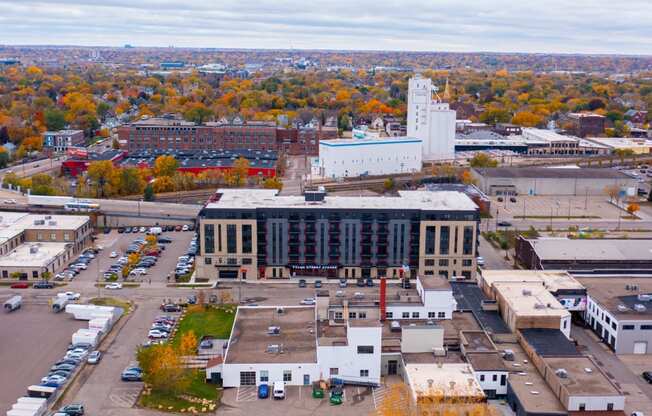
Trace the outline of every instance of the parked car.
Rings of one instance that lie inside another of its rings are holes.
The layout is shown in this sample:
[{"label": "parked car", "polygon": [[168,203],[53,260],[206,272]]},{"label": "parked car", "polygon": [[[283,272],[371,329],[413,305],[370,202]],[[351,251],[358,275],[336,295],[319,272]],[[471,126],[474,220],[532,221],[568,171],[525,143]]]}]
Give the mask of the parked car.
[{"label": "parked car", "polygon": [[258,387],[258,398],[263,399],[267,399],[269,396],[269,386],[265,383],[261,383]]},{"label": "parked car", "polygon": [[510,197],[510,202],[514,203],[518,202],[517,201],[515,197]]},{"label": "parked car", "polygon": [[168,244],[172,243],[172,239],[171,239],[167,237],[159,237],[157,241],[158,241],[159,244]]},{"label": "parked car", "polygon": [[90,364],[98,364],[101,359],[102,355],[100,351],[95,350],[90,353],[87,358],[87,363]]},{"label": "parked car", "polygon": [[501,227],[510,227],[513,225],[510,222],[506,221],[501,221],[497,222],[497,225]]},{"label": "parked car", "polygon": [[140,227],[138,231],[141,233],[144,233],[148,230],[144,227]]},{"label": "parked car", "polygon": [[477,265],[480,266],[484,266],[485,264],[484,258],[481,256],[477,256],[476,259]]},{"label": "parked car", "polygon": [[105,286],[105,289],[116,290],[122,289],[122,284],[120,283],[110,283]]},{"label": "parked car", "polygon": [[364,279],[360,278],[356,280],[356,286],[360,287],[364,287],[365,285]]},{"label": "parked car", "polygon": [[322,286],[322,281],[320,280],[315,280],[314,285],[315,288],[321,288]]},{"label": "parked car", "polygon": [[368,287],[373,287],[374,285],[373,279],[371,278],[367,278],[365,281],[365,285]]},{"label": "parked car", "polygon": [[82,294],[70,291],[66,291],[68,292],[62,292],[57,294],[58,297],[64,297],[71,301],[78,300],[80,299],[81,295]]},{"label": "parked car", "polygon": [[503,202],[505,200],[501,197],[497,197],[497,201],[499,202]]},{"label": "parked car", "polygon": [[164,304],[166,305],[162,305],[161,308],[164,312],[180,312],[182,308],[178,305],[174,304]]},{"label": "parked car", "polygon": [[302,305],[315,305],[315,299],[313,298],[306,298],[300,301],[301,306]]},{"label": "parked car", "polygon": [[214,344],[213,343],[212,339],[205,339],[200,342],[199,347],[201,349],[212,349]]},{"label": "parked car", "polygon": [[121,380],[124,381],[142,381],[142,371],[139,369],[132,367],[130,368],[126,368],[121,374]]},{"label": "parked car", "polygon": [[182,226],[181,225],[177,225],[177,227],[176,225],[174,231],[178,231],[177,232],[182,230]]},{"label": "parked car", "polygon": [[66,363],[62,363],[60,364],[56,364],[52,366],[50,370],[54,372],[57,371],[61,370],[66,371],[71,371],[75,369],[77,365]]},{"label": "parked car", "polygon": [[15,283],[10,286],[10,288],[15,289],[27,289],[29,286],[29,284],[25,282],[21,282],[19,283]]},{"label": "parked car", "polygon": [[64,413],[69,416],[80,416],[84,415],[84,407],[82,404],[76,403],[77,404],[72,404],[64,406],[58,410],[60,413]]},{"label": "parked car", "polygon": [[88,268],[87,264],[86,264],[78,260],[78,262],[70,266],[72,268],[78,269],[85,270]]},{"label": "parked car", "polygon": [[298,287],[303,288],[304,288],[308,285],[307,284],[305,279],[299,279],[298,283]]},{"label": "parked car", "polygon": [[182,227],[182,231],[189,231],[189,226],[185,224]]},{"label": "parked car", "polygon": [[116,251],[112,251],[109,256],[111,258],[116,258],[118,257],[118,253]]},{"label": "parked car", "polygon": [[36,289],[50,289],[54,288],[54,284],[51,283],[47,281],[38,281],[40,282],[35,282],[32,287]]},{"label": "parked car", "polygon": [[336,293],[336,297],[343,297],[345,296],[345,292],[341,290],[337,290]]},{"label": "parked car", "polygon": [[339,282],[339,287],[342,288],[346,288],[347,286],[347,280],[345,279],[340,279]]},{"label": "parked car", "polygon": [[652,384],[652,371],[646,371],[642,373],[642,375],[643,379],[650,384]]},{"label": "parked car", "polygon": [[169,335],[170,334],[166,332],[161,330],[155,329],[149,331],[148,336],[151,339],[158,339],[167,338]]},{"label": "parked car", "polygon": [[2,202],[5,204],[9,205],[13,205],[17,204],[16,200],[14,199],[6,199]]},{"label": "parked car", "polygon": [[125,232],[125,228],[123,227],[119,227],[117,231],[121,234]]}]

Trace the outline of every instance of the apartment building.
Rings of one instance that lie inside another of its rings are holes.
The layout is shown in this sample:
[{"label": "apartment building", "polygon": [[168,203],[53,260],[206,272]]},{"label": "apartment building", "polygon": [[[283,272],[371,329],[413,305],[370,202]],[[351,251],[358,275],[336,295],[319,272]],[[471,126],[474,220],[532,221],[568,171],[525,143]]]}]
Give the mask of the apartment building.
[{"label": "apartment building", "polygon": [[218,191],[213,201],[208,203],[199,214],[200,252],[197,261],[197,276],[211,280],[219,278],[235,278],[252,279],[308,276],[330,278],[375,278],[381,276],[398,279],[404,272],[411,276],[442,276],[448,279],[470,279],[475,277],[479,213],[477,207],[468,196],[458,192],[401,191],[397,197],[355,197],[327,196],[322,192],[308,192],[303,196],[279,196],[277,190],[245,189],[226,189]]},{"label": "apartment building", "polygon": [[43,140],[43,145],[44,149],[56,152],[64,152],[68,150],[68,148],[81,146],[85,146],[85,139],[83,130],[61,130],[57,131],[47,131],[42,134]]}]

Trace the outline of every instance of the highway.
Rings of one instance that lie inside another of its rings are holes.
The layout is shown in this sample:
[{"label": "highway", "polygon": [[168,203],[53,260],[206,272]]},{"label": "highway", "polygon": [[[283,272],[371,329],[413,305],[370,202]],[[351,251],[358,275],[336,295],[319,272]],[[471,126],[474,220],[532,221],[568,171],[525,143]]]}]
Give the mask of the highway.
[{"label": "highway", "polygon": [[4,169],[0,169],[0,178],[4,177],[5,174],[12,172],[21,177],[28,177],[40,173],[45,173],[59,170],[62,162],[66,160],[66,156],[61,156],[54,159],[45,159],[12,166]]}]

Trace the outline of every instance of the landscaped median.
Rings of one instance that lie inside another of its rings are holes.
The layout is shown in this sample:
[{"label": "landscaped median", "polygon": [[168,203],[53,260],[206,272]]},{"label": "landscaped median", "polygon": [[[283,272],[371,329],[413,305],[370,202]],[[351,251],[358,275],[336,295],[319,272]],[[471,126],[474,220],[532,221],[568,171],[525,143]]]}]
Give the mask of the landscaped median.
[{"label": "landscaped median", "polygon": [[129,312],[133,304],[129,301],[112,297],[97,297],[89,300],[88,303],[95,305],[102,306],[110,306],[119,307],[124,310],[125,314]]},{"label": "landscaped median", "polygon": [[197,353],[198,341],[207,336],[224,339],[229,338],[235,317],[236,305],[189,305],[182,314],[169,342],[140,348],[137,355],[139,364],[143,371],[144,390],[139,399],[140,406],[167,412],[193,413],[213,413],[219,404],[221,390],[218,386],[206,383],[204,369],[190,368],[187,363],[189,357],[194,358]]}]

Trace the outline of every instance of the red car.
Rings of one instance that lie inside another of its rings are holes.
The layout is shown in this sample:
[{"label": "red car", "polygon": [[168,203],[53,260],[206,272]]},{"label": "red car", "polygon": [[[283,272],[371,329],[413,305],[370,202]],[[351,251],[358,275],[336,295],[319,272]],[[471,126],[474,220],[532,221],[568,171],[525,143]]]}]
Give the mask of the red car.
[{"label": "red car", "polygon": [[10,288],[15,289],[26,289],[30,286],[29,285],[28,283],[15,283],[11,285]]}]

